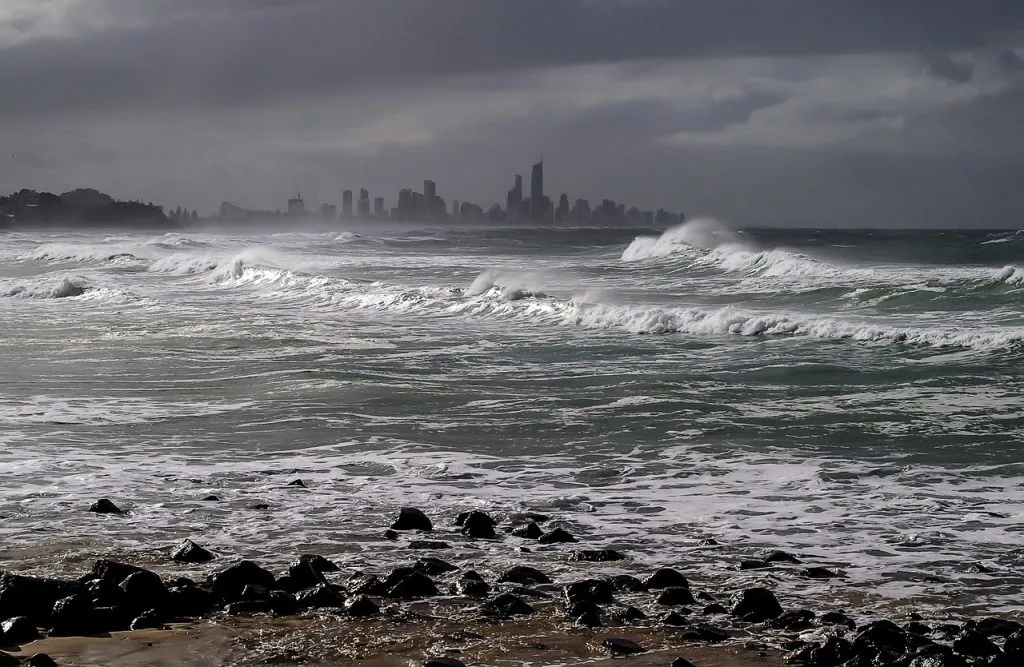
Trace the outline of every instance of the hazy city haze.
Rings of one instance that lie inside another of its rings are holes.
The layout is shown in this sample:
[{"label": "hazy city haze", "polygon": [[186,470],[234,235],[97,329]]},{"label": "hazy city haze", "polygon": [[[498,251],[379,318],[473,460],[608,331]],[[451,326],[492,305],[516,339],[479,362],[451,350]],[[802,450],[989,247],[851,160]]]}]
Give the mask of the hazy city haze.
[{"label": "hazy city haze", "polygon": [[214,211],[224,199],[254,208],[282,208],[297,183],[310,203],[341,203],[341,190],[365,187],[393,202],[397,190],[434,179],[446,197],[489,205],[503,200],[511,178],[544,154],[550,195],[615,199],[725,219],[735,225],[894,226],[1021,226],[1024,209],[1024,3],[1013,0],[674,0],[445,0],[0,0],[0,193],[24,187],[61,192],[77,187],[99,187],[117,196]]}]

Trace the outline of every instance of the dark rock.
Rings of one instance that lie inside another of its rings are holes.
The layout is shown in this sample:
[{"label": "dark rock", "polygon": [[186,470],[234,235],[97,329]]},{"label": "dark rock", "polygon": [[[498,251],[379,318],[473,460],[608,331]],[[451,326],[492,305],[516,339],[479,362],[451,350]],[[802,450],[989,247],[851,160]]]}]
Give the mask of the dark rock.
[{"label": "dark rock", "polygon": [[736,569],[741,570],[763,569],[766,568],[771,567],[771,564],[762,560],[743,560],[736,565]]},{"label": "dark rock", "polygon": [[275,590],[270,592],[269,601],[272,612],[279,616],[291,616],[297,614],[300,610],[300,606],[295,595],[289,592],[280,590]]},{"label": "dark rock", "polygon": [[986,658],[999,655],[1002,653],[998,646],[991,641],[983,634],[979,632],[975,632],[966,634],[954,640],[953,644],[953,648],[955,652],[961,655],[973,658]]},{"label": "dark rock", "polygon": [[713,538],[708,538],[701,540],[698,544],[698,546],[719,546],[719,542]]},{"label": "dark rock", "polygon": [[542,528],[537,523],[531,522],[524,525],[518,526],[513,529],[511,534],[517,537],[536,540],[544,534]]},{"label": "dark rock", "polygon": [[535,610],[533,607],[520,598],[514,595],[506,593],[498,596],[484,603],[480,608],[481,613],[488,616],[507,617],[533,614]]},{"label": "dark rock", "polygon": [[644,620],[648,617],[643,611],[633,606],[627,606],[617,617],[622,623]]},{"label": "dark rock", "polygon": [[723,642],[730,638],[729,633],[717,627],[706,624],[698,624],[684,630],[679,637],[682,641],[699,641],[713,643]]},{"label": "dark rock", "polygon": [[477,511],[473,511],[466,516],[462,525],[462,533],[470,538],[479,539],[491,539],[496,536],[494,528],[496,524],[493,518],[483,512]]},{"label": "dark rock", "polygon": [[490,593],[490,586],[484,581],[476,579],[462,578],[453,585],[454,594],[462,595],[466,597],[480,598],[485,597]]},{"label": "dark rock", "polygon": [[465,663],[456,659],[448,657],[437,657],[433,658],[430,658],[425,662],[423,667],[466,667]]},{"label": "dark rock", "polygon": [[671,587],[676,587],[689,588],[689,584],[686,578],[678,571],[670,568],[662,568],[657,571],[644,582],[648,589],[661,589]]},{"label": "dark rock", "polygon": [[777,617],[783,613],[783,609],[774,594],[770,590],[763,588],[752,588],[741,592],[734,596],[731,614],[749,622],[762,622]]},{"label": "dark rock", "polygon": [[119,586],[126,578],[132,574],[145,571],[144,569],[136,566],[104,559],[95,562],[89,574],[85,575],[81,581],[92,581],[99,580],[109,582]]},{"label": "dark rock", "polygon": [[977,631],[989,637],[996,636],[1006,638],[1016,633],[1024,631],[1024,626],[1017,622],[998,618],[985,618],[977,623]]},{"label": "dark rock", "polygon": [[270,572],[250,561],[241,561],[213,575],[212,582],[212,593],[219,599],[225,602],[235,602],[240,600],[243,589],[248,585],[255,585],[270,589],[275,586],[275,577]]},{"label": "dark rock", "polygon": [[299,557],[299,562],[303,562],[307,563],[319,573],[329,573],[338,572],[340,568],[337,564],[320,555],[308,554],[304,554]]},{"label": "dark rock", "polygon": [[308,589],[326,583],[325,575],[315,567],[311,561],[300,559],[289,566],[288,573],[289,582],[287,587],[280,582],[279,585],[282,589],[295,591]]},{"label": "dark rock", "polygon": [[541,524],[539,523],[544,523],[550,520],[550,516],[544,514],[533,512],[522,512],[514,514],[511,518],[513,522],[520,523],[526,523],[531,522]]},{"label": "dark rock", "polygon": [[302,479],[297,479],[289,482],[287,486],[302,488],[306,488],[306,484],[304,483]]},{"label": "dark rock", "polygon": [[379,607],[371,600],[364,596],[356,596],[346,601],[344,608],[344,612],[349,616],[356,618],[364,618],[377,615],[380,611]]},{"label": "dark rock", "polygon": [[567,604],[565,615],[570,618],[574,619],[584,614],[590,613],[599,615],[603,613],[603,610],[595,603],[591,601],[579,601],[571,604]]},{"label": "dark rock", "polygon": [[611,584],[607,580],[589,579],[568,584],[561,590],[567,604],[585,601],[598,604],[614,602],[614,590]]},{"label": "dark rock", "polygon": [[399,536],[397,532],[391,529],[389,529],[384,532],[383,537],[388,540],[393,541],[397,540]]},{"label": "dark rock", "polygon": [[506,588],[505,592],[513,593],[520,596],[541,599],[549,599],[552,597],[549,593],[533,588],[522,586],[517,586],[513,585]]},{"label": "dark rock", "polygon": [[1024,631],[1019,631],[1014,633],[1006,639],[1003,649],[1007,656],[1020,656],[1024,659]]},{"label": "dark rock", "polygon": [[974,563],[967,567],[966,572],[970,573],[981,574],[990,574],[996,571],[986,566],[981,563]]},{"label": "dark rock", "polygon": [[350,579],[348,588],[351,594],[355,596],[364,595],[373,595],[371,596],[383,595],[385,591],[383,584],[376,576],[361,576]]},{"label": "dark rock", "polygon": [[459,568],[441,559],[432,557],[425,557],[417,560],[413,568],[425,574],[435,576],[459,570]]},{"label": "dark rock", "polygon": [[164,618],[157,610],[149,610],[139,615],[131,621],[129,628],[134,631],[146,629],[162,629]]},{"label": "dark rock", "polygon": [[45,653],[40,653],[32,655],[27,662],[28,667],[58,667],[58,665],[52,657]]},{"label": "dark rock", "polygon": [[[848,662],[858,654],[850,642],[840,637],[830,636],[822,644],[810,644],[803,652],[803,661],[809,665],[825,667],[827,665],[848,665],[855,667]],[[858,656],[870,660],[870,655],[862,652]]]},{"label": "dark rock", "polygon": [[264,586],[252,584],[247,584],[240,593],[240,601],[270,601],[270,589]]},{"label": "dark rock", "polygon": [[134,616],[124,607],[101,606],[94,606],[92,613],[92,621],[94,629],[97,633],[106,632],[127,631]]},{"label": "dark rock", "polygon": [[166,607],[168,614],[174,617],[200,617],[208,613],[213,609],[215,602],[214,595],[209,591],[192,584],[185,584],[167,587],[167,596]]},{"label": "dark rock", "polygon": [[906,650],[906,632],[893,622],[886,620],[881,620],[867,624],[861,628],[854,640],[854,646],[862,649],[866,647],[873,647],[886,650],[896,654],[903,654]]},{"label": "dark rock", "polygon": [[267,614],[272,612],[272,606],[269,600],[248,600],[233,602],[224,607],[224,612],[230,615],[237,616],[247,616],[261,614]]},{"label": "dark rock", "polygon": [[166,606],[168,597],[168,590],[159,576],[152,572],[145,570],[141,570],[130,575],[121,582],[120,587],[123,593],[123,604],[131,613],[140,613],[154,608],[161,609]]},{"label": "dark rock", "polygon": [[465,511],[457,514],[454,522],[456,526],[461,527],[465,524],[466,519],[468,518],[471,513],[470,511]]},{"label": "dark rock", "polygon": [[931,628],[924,624],[918,621],[909,622],[905,628],[908,633],[920,635],[929,635],[931,632]]},{"label": "dark rock", "polygon": [[270,505],[266,503],[256,503],[249,506],[248,509],[259,511],[264,511],[270,509]]},{"label": "dark rock", "polygon": [[670,667],[695,667],[695,665],[686,659],[681,657],[679,657],[672,662]]},{"label": "dark rock", "polygon": [[689,622],[685,616],[675,611],[673,611],[663,616],[661,620],[662,624],[674,627],[681,627],[686,626]]},{"label": "dark rock", "polygon": [[27,617],[21,616],[8,619],[0,624],[0,644],[9,645],[17,645],[26,644],[36,640],[39,636],[38,630],[35,623]]},{"label": "dark rock", "polygon": [[602,550],[579,550],[571,552],[569,559],[570,561],[585,562],[608,562],[624,560],[625,556],[621,553],[610,549]]},{"label": "dark rock", "polygon": [[58,600],[53,607],[50,619],[50,636],[84,636],[94,634],[97,630],[93,614],[94,608],[90,599],[83,594],[77,594]]},{"label": "dark rock", "polygon": [[542,544],[567,543],[573,543],[578,542],[576,538],[562,528],[555,528],[555,529],[538,537],[538,542]]},{"label": "dark rock", "polygon": [[434,582],[426,575],[412,568],[395,568],[380,584],[386,597],[401,599],[412,599],[437,596],[439,592]]},{"label": "dark rock", "polygon": [[201,499],[202,502],[217,502],[221,499],[218,496],[214,495],[209,495]]},{"label": "dark rock", "polygon": [[547,584],[551,583],[551,579],[544,573],[534,568],[526,566],[516,566],[505,571],[498,579],[498,583],[512,583],[524,585],[539,584]]},{"label": "dark rock", "polygon": [[644,653],[648,650],[631,640],[619,638],[610,638],[602,641],[602,646],[608,650],[613,656],[622,655],[634,655]]},{"label": "dark rock", "polygon": [[97,501],[91,505],[88,511],[99,514],[113,514],[118,515],[126,513],[109,500],[104,498]]},{"label": "dark rock", "polygon": [[812,627],[815,616],[814,612],[809,610],[804,609],[787,611],[767,623],[769,627],[797,632],[806,630]]},{"label": "dark rock", "polygon": [[707,602],[715,602],[716,598],[708,592],[704,591],[699,591],[695,596],[697,600]]},{"label": "dark rock", "polygon": [[829,612],[819,617],[819,624],[823,626],[832,625],[842,625],[852,629],[856,628],[856,623],[846,615],[840,612]]},{"label": "dark rock", "polygon": [[600,614],[592,612],[586,612],[574,618],[574,624],[584,627],[591,628],[603,627],[601,626],[603,625]]},{"label": "dark rock", "polygon": [[667,587],[661,592],[656,601],[659,604],[667,606],[693,605],[696,601],[688,588],[678,587]]},{"label": "dark rock", "polygon": [[3,651],[0,651],[0,667],[22,667],[22,663],[20,659]]},{"label": "dark rock", "polygon": [[83,584],[75,581],[30,577],[4,572],[0,572],[0,618],[6,619],[18,616],[26,616],[41,626],[47,619],[55,603],[62,598],[85,592]]},{"label": "dark rock", "polygon": [[823,567],[813,567],[809,568],[806,568],[800,571],[800,576],[807,578],[818,579],[827,579],[841,577],[838,573]]},{"label": "dark rock", "polygon": [[725,607],[718,603],[713,603],[706,606],[702,609],[702,614],[707,615],[715,615],[726,614],[729,612]]},{"label": "dark rock", "polygon": [[443,550],[450,549],[451,545],[449,543],[441,541],[419,540],[414,540],[409,543],[408,548],[415,550]]},{"label": "dark rock", "polygon": [[647,588],[639,579],[630,575],[615,575],[608,580],[616,591],[627,592],[646,592]]},{"label": "dark rock", "polygon": [[299,592],[295,597],[298,605],[302,608],[343,608],[346,600],[345,596],[340,593],[336,588],[326,584],[320,584],[316,586]]},{"label": "dark rock", "polygon": [[430,658],[425,662],[423,667],[466,667],[465,663],[456,659],[448,657],[437,657],[433,658]]},{"label": "dark rock", "polygon": [[768,563],[779,563],[800,564],[801,562],[798,558],[784,551],[775,550],[765,556],[764,561]]},{"label": "dark rock", "polygon": [[202,547],[196,544],[191,539],[186,539],[175,548],[171,554],[171,559],[178,562],[198,564],[208,562],[216,558],[214,554]]},{"label": "dark rock", "polygon": [[433,527],[431,521],[423,512],[415,508],[407,507],[401,509],[398,517],[392,524],[390,528],[394,530],[407,530],[432,531]]},{"label": "dark rock", "polygon": [[86,585],[86,592],[91,598],[95,606],[113,606],[120,605],[123,599],[123,592],[118,583],[102,579],[90,580]]}]

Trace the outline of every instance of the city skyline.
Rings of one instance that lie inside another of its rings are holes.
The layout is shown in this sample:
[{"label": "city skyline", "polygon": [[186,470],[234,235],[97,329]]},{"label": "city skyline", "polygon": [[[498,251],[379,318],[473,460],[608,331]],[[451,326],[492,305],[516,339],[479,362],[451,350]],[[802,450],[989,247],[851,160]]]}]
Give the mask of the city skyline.
[{"label": "city skyline", "polygon": [[424,178],[422,192],[402,187],[395,198],[395,206],[388,208],[386,196],[375,196],[371,210],[369,188],[359,188],[359,198],[354,209],[354,189],[344,189],[341,193],[342,208],[339,215],[337,205],[331,202],[312,202],[309,208],[299,189],[288,199],[286,209],[263,210],[250,209],[225,201],[212,217],[220,221],[241,222],[271,218],[278,219],[319,218],[324,221],[347,220],[438,221],[446,220],[523,222],[536,224],[593,223],[603,224],[664,225],[675,224],[685,219],[684,214],[663,209],[645,209],[627,205],[606,197],[593,206],[587,197],[576,198],[571,205],[568,193],[560,193],[557,208],[545,189],[544,162],[543,157],[530,167],[530,197],[524,197],[522,174],[515,174],[513,186],[506,194],[504,209],[499,201],[487,207],[474,202],[452,198],[450,208],[447,200],[438,194],[437,181]]}]

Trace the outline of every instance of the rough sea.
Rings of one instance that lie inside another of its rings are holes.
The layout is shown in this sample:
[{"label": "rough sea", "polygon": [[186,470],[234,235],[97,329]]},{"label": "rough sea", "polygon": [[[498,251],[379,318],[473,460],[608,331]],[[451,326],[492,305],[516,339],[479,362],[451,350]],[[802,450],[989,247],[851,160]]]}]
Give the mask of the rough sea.
[{"label": "rough sea", "polygon": [[[167,565],[166,551],[186,536],[222,555],[281,565],[304,552],[323,553],[350,569],[378,569],[416,557],[381,534],[400,506],[422,507],[443,528],[462,510],[482,508],[502,516],[527,510],[550,514],[590,548],[615,547],[632,560],[596,568],[636,571],[671,564],[695,579],[762,582],[814,604],[825,596],[862,608],[954,609],[973,614],[1024,613],[1024,234],[1007,231],[732,230],[712,221],[697,220],[669,230],[363,226],[297,233],[5,233],[0,236],[0,570],[79,574],[98,556]],[[824,582],[798,577],[795,569],[735,570],[739,562],[779,548],[844,575]],[[513,562],[508,539],[462,542],[443,555],[487,570]],[[566,568],[565,549],[524,542],[532,564]],[[131,513],[100,517],[85,510],[103,496]]]}]

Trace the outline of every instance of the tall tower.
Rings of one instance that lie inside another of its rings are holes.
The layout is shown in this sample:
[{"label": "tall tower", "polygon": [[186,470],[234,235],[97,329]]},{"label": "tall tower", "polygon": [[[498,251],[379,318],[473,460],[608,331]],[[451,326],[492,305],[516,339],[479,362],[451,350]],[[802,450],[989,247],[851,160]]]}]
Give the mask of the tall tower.
[{"label": "tall tower", "polygon": [[544,172],[543,159],[532,166],[530,199],[531,205],[531,211],[535,212],[540,210],[543,201],[544,193]]}]

